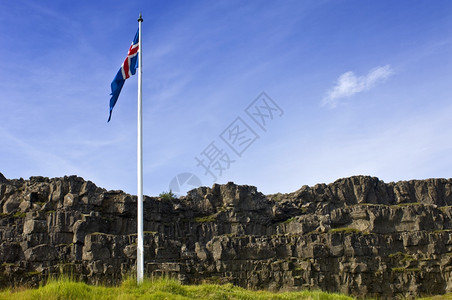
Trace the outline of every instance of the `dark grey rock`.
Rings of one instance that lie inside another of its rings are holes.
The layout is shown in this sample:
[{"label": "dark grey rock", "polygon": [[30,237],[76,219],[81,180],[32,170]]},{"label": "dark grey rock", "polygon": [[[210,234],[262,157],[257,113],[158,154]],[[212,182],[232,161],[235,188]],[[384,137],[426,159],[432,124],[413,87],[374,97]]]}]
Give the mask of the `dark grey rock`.
[{"label": "dark grey rock", "polygon": [[[356,296],[390,299],[452,292],[452,179],[428,179],[385,183],[377,178],[366,176],[356,176],[337,180],[330,184],[319,184],[312,187],[306,186],[292,193],[265,196],[252,186],[239,186],[232,183],[196,188],[180,199],[144,198],[144,249],[147,275],[172,275],[185,283],[216,282],[229,282],[252,289],[287,290],[314,289],[345,293]],[[32,177],[28,180],[18,179],[8,180],[0,174],[0,283],[0,287],[17,284],[36,285],[50,274],[69,272],[90,283],[115,283],[134,270],[136,257],[136,197],[117,191],[107,191],[77,176],[58,178]],[[22,274],[38,274],[31,277]]]},{"label": "dark grey rock", "polygon": [[8,182],[7,178],[0,172],[0,184],[4,184],[3,183],[7,184]]},{"label": "dark grey rock", "polygon": [[24,251],[24,256],[26,261],[35,262],[50,262],[55,260],[58,256],[58,254],[54,247],[53,247],[49,245],[43,244],[28,249]]}]

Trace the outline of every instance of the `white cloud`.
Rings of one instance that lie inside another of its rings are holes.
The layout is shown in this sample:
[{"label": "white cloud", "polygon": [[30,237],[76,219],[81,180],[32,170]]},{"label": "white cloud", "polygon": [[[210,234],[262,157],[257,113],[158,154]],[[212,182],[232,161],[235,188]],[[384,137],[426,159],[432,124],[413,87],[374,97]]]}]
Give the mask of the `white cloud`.
[{"label": "white cloud", "polygon": [[338,79],[335,86],[329,91],[327,95],[322,101],[322,106],[328,106],[332,108],[336,107],[339,103],[339,99],[349,97],[357,93],[361,92],[366,91],[372,88],[379,82],[386,79],[392,75],[393,71],[389,65],[377,67],[371,70],[367,75],[358,77],[351,71],[349,71],[341,75]]}]

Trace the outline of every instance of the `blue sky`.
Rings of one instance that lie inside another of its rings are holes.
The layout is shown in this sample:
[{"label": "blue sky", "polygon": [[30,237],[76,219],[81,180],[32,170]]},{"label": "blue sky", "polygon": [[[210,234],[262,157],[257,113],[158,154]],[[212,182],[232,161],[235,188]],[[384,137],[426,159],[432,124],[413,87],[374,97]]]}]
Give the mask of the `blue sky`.
[{"label": "blue sky", "polygon": [[263,193],[292,192],[306,184],[312,185],[354,175],[372,175],[388,182],[392,181],[438,177],[450,178],[452,170],[452,1],[353,1],[349,0],[305,1],[78,1],[68,6],[67,1],[17,1],[0,1],[0,55],[3,59],[0,68],[0,171],[8,178],[39,176],[56,177],[75,174],[108,189],[120,189],[136,195],[136,123],[137,75],[127,80],[114,110],[111,123],[107,123],[110,84],[125,57],[136,30],[139,11],[143,12],[143,93],[144,193],[153,196],[177,186],[176,179],[181,180],[180,194],[200,182],[209,187],[215,182],[255,185]]}]

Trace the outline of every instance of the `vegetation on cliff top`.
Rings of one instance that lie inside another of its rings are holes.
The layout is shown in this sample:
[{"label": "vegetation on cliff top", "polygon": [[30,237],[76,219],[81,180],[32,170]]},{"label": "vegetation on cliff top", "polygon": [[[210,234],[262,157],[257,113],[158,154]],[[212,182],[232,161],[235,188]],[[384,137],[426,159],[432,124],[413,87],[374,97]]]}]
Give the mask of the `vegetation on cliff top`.
[{"label": "vegetation on cliff top", "polygon": [[0,299],[13,299],[17,300],[26,299],[44,299],[48,300],[57,299],[138,299],[223,299],[299,299],[348,300],[353,298],[337,294],[333,294],[317,291],[285,292],[286,293],[273,293],[265,291],[251,291],[228,284],[224,285],[209,284],[197,285],[181,285],[176,280],[163,278],[156,280],[151,280],[147,279],[138,287],[134,279],[125,280],[120,286],[116,287],[90,286],[84,283],[73,281],[67,278],[61,278],[57,280],[51,280],[44,286],[37,289],[20,289],[15,291],[7,290],[0,293]]}]

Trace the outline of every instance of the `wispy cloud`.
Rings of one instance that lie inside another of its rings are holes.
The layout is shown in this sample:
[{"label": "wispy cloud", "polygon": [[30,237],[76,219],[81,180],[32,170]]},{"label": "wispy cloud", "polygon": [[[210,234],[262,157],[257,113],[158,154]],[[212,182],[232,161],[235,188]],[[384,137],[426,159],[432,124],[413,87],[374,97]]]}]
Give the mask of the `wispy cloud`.
[{"label": "wispy cloud", "polygon": [[366,75],[357,77],[351,70],[343,74],[338,78],[335,86],[328,92],[326,96],[322,101],[322,106],[327,106],[331,108],[336,107],[339,103],[339,99],[349,97],[357,93],[366,91],[371,89],[378,83],[388,78],[394,73],[389,64],[384,66],[380,66],[373,69]]},{"label": "wispy cloud", "polygon": [[[81,169],[64,155],[56,154],[51,152],[46,149],[42,150],[40,145],[35,144],[9,132],[4,128],[0,126],[0,136],[2,141],[10,147],[0,150],[0,155],[3,156],[9,157],[9,161],[4,164],[2,162],[2,167],[6,167],[8,170],[8,165],[13,165],[18,163],[17,159],[20,158],[20,162],[28,162],[27,166],[28,172],[24,172],[23,176],[28,175],[57,176],[62,176],[68,172],[74,174],[81,174]],[[14,153],[9,149],[13,149]]]}]

